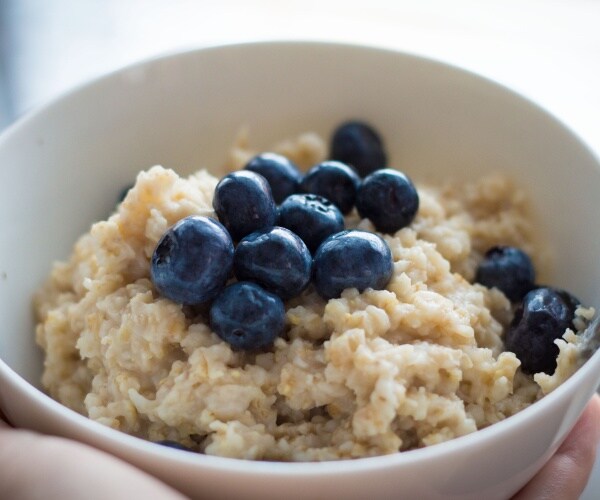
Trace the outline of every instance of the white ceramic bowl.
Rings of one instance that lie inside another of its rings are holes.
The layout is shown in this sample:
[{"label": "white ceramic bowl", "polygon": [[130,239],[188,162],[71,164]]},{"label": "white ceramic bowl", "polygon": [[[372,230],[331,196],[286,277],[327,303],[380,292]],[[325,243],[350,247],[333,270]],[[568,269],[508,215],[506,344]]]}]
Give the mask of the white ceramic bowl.
[{"label": "white ceramic bowl", "polygon": [[541,229],[557,257],[552,283],[571,290],[589,304],[600,306],[600,203],[595,201],[600,188],[600,164],[584,145],[553,117],[529,102],[492,82],[446,65],[397,52],[360,47],[309,43],[265,43],[211,48],[168,56],[119,71],[74,91],[22,120],[0,138],[0,227],[2,231],[0,266],[0,406],[13,424],[80,440],[124,458],[190,495],[211,498],[436,498],[505,498],[519,489],[547,461],[575,422],[600,380],[600,352],[555,392],[515,416],[479,432],[439,445],[402,454],[342,462],[289,464],[245,461],[190,454],[164,449],[94,423],[51,400],[38,389],[42,360],[34,341],[31,296],[47,274],[53,260],[67,257],[76,238],[93,222],[112,211],[116,194],[139,170],[158,163],[189,173],[201,166],[219,165],[241,125],[248,125],[257,148],[309,129],[327,135],[343,118],[360,117],[375,124],[384,133],[393,164],[417,178],[469,178],[500,169],[511,174],[529,190],[540,215]]}]

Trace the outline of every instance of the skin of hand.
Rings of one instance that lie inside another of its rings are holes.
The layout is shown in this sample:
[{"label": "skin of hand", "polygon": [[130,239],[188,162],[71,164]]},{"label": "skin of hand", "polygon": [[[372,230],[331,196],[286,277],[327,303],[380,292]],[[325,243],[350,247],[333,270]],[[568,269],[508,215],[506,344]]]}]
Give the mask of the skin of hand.
[{"label": "skin of hand", "polygon": [[584,490],[589,479],[595,460],[598,443],[600,439],[600,397],[596,394],[591,400],[574,427],[558,450],[533,479],[512,499],[515,500],[577,500]]},{"label": "skin of hand", "polygon": [[156,500],[181,500],[186,498],[160,481],[136,468],[110,455],[83,444],[61,438],[41,435],[34,432],[12,428],[0,421],[0,499],[27,500],[35,499],[58,500],[78,499],[95,500],[130,500],[136,498],[144,498]]},{"label": "skin of hand", "polygon": [[[128,500],[132,498],[151,498],[155,500],[181,500],[185,497],[153,477],[118,459],[82,444],[60,438],[45,436],[29,431],[14,429],[0,422],[0,498],[9,498],[13,500],[26,500],[38,498],[49,500],[84,498],[88,500]],[[556,453],[533,479],[515,496],[512,500],[578,499],[585,488],[595,460],[597,446],[600,439],[600,397],[596,394],[587,406],[583,414]]]}]

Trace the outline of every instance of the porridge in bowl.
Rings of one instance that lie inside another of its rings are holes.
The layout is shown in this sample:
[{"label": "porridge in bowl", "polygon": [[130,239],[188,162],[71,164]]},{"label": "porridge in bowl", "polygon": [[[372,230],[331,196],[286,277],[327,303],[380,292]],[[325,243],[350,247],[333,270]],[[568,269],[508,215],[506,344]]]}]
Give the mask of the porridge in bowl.
[{"label": "porridge in bowl", "polygon": [[[43,385],[54,399],[100,423],[142,438],[207,454],[258,460],[307,461],[345,459],[387,454],[435,444],[482,429],[527,407],[565,381],[582,364],[580,336],[595,313],[565,291],[536,284],[533,268],[544,268],[543,244],[537,240],[526,194],[500,173],[465,184],[417,185],[401,174],[373,170],[368,158],[376,157],[377,168],[385,165],[385,154],[375,131],[358,128],[346,130],[350,143],[335,142],[330,155],[322,139],[311,133],[276,145],[268,159],[287,158],[293,167],[275,171],[246,168],[257,158],[242,135],[228,157],[225,171],[255,173],[238,175],[237,183],[257,177],[270,184],[265,220],[245,231],[235,225],[244,218],[241,210],[228,215],[223,184],[205,169],[185,178],[158,165],[142,173],[109,219],[96,223],[76,244],[69,260],[55,264],[46,285],[36,294],[37,341],[45,353]],[[170,265],[185,223],[224,238],[216,264],[206,254],[201,266]],[[236,254],[251,254],[261,229],[273,237],[272,260],[277,261],[298,239],[297,266],[284,271],[276,284],[260,273],[266,265],[259,255],[238,265]],[[396,199],[383,198],[383,208],[367,208],[367,180],[383,176],[410,200],[411,209],[389,212]],[[357,166],[323,170],[336,181],[323,185],[293,171],[341,161]],[[191,292],[172,279],[173,269],[184,277],[191,272],[208,281]],[[334,204],[315,192],[345,183],[357,192],[349,205],[344,193],[329,192]],[[296,213],[315,208],[319,214],[334,214],[328,219],[293,219]],[[357,254],[342,236],[369,240]],[[249,320],[265,300],[256,324]],[[261,198],[252,198],[252,207],[263,207]],[[234,189],[230,199],[246,200]],[[356,271],[358,281],[343,281]],[[314,232],[326,226],[328,236]],[[325,257],[325,246],[335,248]]]}]

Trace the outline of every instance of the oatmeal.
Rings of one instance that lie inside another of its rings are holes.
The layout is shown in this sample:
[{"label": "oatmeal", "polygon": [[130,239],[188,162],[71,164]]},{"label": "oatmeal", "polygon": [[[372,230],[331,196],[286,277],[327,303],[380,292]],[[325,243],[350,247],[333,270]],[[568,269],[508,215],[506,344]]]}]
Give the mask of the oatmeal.
[{"label": "oatmeal", "polygon": [[[580,366],[577,333],[584,329],[593,312],[578,305],[573,328],[556,341],[559,350],[556,373],[525,374],[516,355],[504,349],[504,335],[516,311],[502,291],[473,283],[477,267],[489,247],[511,244],[525,250],[539,270],[544,267],[543,252],[535,237],[526,195],[500,174],[462,185],[417,185],[421,205],[412,224],[392,234],[381,234],[393,256],[393,275],[384,290],[345,290],[340,297],[324,301],[311,286],[285,303],[286,330],[269,348],[247,352],[234,350],[210,330],[205,308],[180,305],[158,294],[150,277],[150,260],[161,236],[175,223],[190,215],[214,217],[212,198],[218,179],[203,169],[186,179],[158,165],[138,174],[137,182],[107,221],[97,222],[76,244],[69,261],[54,264],[49,280],[36,296],[37,341],[45,353],[43,384],[51,396],[65,405],[107,426],[153,441],[175,441],[195,451],[215,455],[251,459],[297,461],[345,459],[393,453],[438,443],[479,430],[518,412],[558,386]],[[322,140],[312,133],[274,148],[305,168],[322,160],[327,150]],[[243,136],[234,148],[223,172],[241,168],[253,154]],[[346,227],[375,231],[373,224],[353,210],[345,218]]]}]

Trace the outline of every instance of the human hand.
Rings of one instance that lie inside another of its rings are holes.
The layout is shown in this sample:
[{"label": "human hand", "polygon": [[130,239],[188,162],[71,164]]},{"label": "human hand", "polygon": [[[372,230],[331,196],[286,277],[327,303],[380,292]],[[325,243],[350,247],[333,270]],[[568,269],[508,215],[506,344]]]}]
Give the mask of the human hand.
[{"label": "human hand", "polygon": [[[81,498],[88,500],[151,498],[158,500],[182,500],[183,496],[151,476],[112,456],[79,443],[60,438],[45,436],[29,431],[13,429],[0,421],[0,498],[22,499],[43,498],[47,500]],[[600,439],[600,397],[595,395],[569,435],[556,453],[535,477],[515,496],[512,500],[549,499],[577,499],[584,490],[594,464],[597,445]]]},{"label": "human hand", "polygon": [[0,419],[0,499],[29,500],[35,499],[56,500],[78,499],[95,500],[130,500],[134,498],[146,498],[156,500],[184,500],[182,495],[148,474],[110,455],[83,444],[61,438],[42,435],[34,432],[11,428]]},{"label": "human hand", "polygon": [[589,403],[575,426],[555,454],[533,479],[515,496],[512,500],[541,500],[546,499],[575,500],[579,498],[585,488],[594,465],[598,443],[600,439],[600,397],[596,394]]}]

